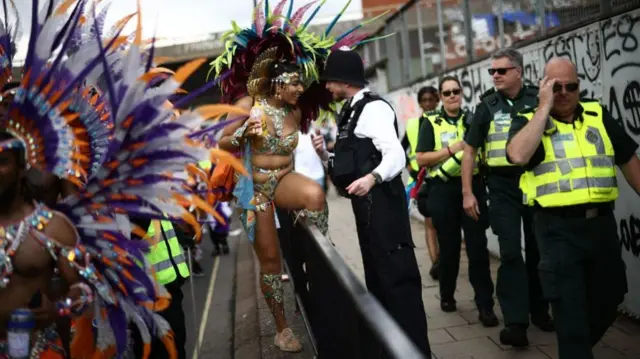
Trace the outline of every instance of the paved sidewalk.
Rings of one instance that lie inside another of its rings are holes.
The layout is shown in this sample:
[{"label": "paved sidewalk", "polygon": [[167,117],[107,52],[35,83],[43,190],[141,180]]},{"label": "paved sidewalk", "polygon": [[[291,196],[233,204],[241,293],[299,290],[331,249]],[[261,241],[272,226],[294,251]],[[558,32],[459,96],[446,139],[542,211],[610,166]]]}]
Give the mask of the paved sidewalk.
[{"label": "paved sidewalk", "polygon": [[[529,339],[532,344],[527,350],[514,350],[499,344],[498,334],[502,327],[485,328],[479,323],[476,309],[472,300],[473,291],[468,281],[466,255],[462,253],[461,260],[460,275],[456,297],[458,304],[458,313],[444,313],[439,309],[438,284],[428,274],[431,265],[426,248],[424,237],[424,228],[416,221],[412,221],[413,238],[417,247],[416,252],[423,283],[423,298],[428,319],[429,337],[434,357],[438,359],[542,359],[557,358],[557,345],[554,333],[545,333],[535,328],[529,329]],[[331,238],[346,261],[354,270],[360,279],[364,282],[364,275],[351,206],[348,200],[336,196],[335,191],[331,189],[329,197]],[[640,325],[621,317],[594,350],[597,359],[640,359]],[[494,282],[498,265],[497,260],[492,260],[491,270]],[[496,300],[496,313],[502,321],[502,315]]]}]

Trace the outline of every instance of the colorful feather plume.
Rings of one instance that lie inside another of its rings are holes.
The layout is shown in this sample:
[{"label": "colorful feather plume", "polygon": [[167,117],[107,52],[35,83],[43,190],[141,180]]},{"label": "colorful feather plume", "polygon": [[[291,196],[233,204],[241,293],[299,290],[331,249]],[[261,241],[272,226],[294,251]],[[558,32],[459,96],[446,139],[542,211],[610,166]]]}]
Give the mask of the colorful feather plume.
[{"label": "colorful feather plume", "polygon": [[[103,33],[105,8],[98,12],[97,1],[81,0],[47,1],[40,10],[39,0],[32,0],[31,27],[24,72],[7,116],[0,119],[0,128],[14,135],[25,149],[28,164],[75,182],[80,190],[58,204],[55,209],[69,218],[79,233],[79,243],[65,255],[95,292],[96,339],[86,316],[79,318],[72,354],[74,358],[120,357],[126,351],[128,323],[138,326],[145,345],[145,359],[148,355],[152,336],[159,337],[174,355],[173,335],[167,323],[155,312],[167,306],[169,296],[155,278],[152,267],[144,257],[149,248],[148,242],[131,239],[132,232],[144,237],[145,229],[136,228],[129,220],[129,216],[150,219],[163,219],[198,226],[198,222],[184,206],[188,204],[214,216],[213,203],[189,187],[186,174],[187,164],[209,159],[231,163],[242,173],[241,165],[230,154],[206,148],[194,135],[196,129],[207,127],[197,135],[215,135],[229,120],[220,120],[228,115],[247,116],[246,111],[230,106],[206,106],[177,114],[169,100],[184,82],[205,60],[196,60],[188,63],[174,73],[153,67],[153,42],[149,50],[141,39],[140,10],[136,13],[138,24],[133,36],[121,37],[123,24],[133,17],[127,17],[107,34]],[[12,31],[6,16],[0,23],[0,81],[7,82],[12,70]],[[2,0],[6,14],[9,0]],[[212,125],[202,126],[212,119],[216,120]]]},{"label": "colorful feather plume", "polygon": [[209,73],[220,79],[223,102],[232,103],[248,94],[247,81],[256,60],[263,52],[270,48],[277,47],[277,57],[287,59],[296,63],[302,70],[305,77],[311,84],[299,100],[299,106],[302,112],[302,131],[307,132],[310,123],[318,117],[320,110],[328,110],[333,97],[319,81],[326,59],[331,51],[343,46],[354,48],[367,41],[376,40],[366,35],[354,34],[370,21],[375,21],[378,17],[358,25],[339,36],[333,38],[331,31],[347,9],[349,2],[320,35],[316,35],[308,30],[308,26],[326,1],[321,1],[303,24],[306,13],[319,1],[310,2],[293,13],[293,0],[289,0],[288,14],[282,15],[288,0],[281,0],[270,14],[269,1],[264,0],[254,9],[252,28],[242,29],[232,22],[232,29],[223,36],[224,52],[210,64],[211,68]]}]

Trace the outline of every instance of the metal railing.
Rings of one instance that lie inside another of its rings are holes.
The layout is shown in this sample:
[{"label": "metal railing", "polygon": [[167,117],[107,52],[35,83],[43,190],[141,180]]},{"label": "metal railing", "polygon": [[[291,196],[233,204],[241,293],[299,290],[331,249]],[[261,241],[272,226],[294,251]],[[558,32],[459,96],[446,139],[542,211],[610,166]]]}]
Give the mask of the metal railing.
[{"label": "metal railing", "polygon": [[280,226],[279,233],[283,255],[295,289],[297,306],[304,318],[317,358],[322,359],[372,359],[377,358],[400,359],[420,359],[424,357],[382,306],[367,290],[337,251],[330,241],[322,235],[315,226],[308,227],[302,222],[294,224],[291,216],[288,212],[277,209]]},{"label": "metal railing", "polygon": [[386,83],[378,84],[375,90],[380,93],[411,84],[432,74],[473,62],[486,57],[498,49],[524,42],[528,42],[577,27],[596,20],[632,9],[640,4],[639,0],[410,0],[396,12],[389,16],[381,27],[373,32],[379,36],[395,34],[389,37],[365,44],[360,50],[369,71],[386,66]]}]

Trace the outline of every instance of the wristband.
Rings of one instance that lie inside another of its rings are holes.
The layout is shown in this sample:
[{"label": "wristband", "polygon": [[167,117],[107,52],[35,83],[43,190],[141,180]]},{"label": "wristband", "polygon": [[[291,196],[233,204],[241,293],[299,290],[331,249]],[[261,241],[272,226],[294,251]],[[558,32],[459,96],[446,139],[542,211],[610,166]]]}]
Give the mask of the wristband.
[{"label": "wristband", "polygon": [[232,135],[230,141],[231,144],[236,147],[240,147],[240,142],[243,138],[244,133],[246,130],[248,126],[248,122],[245,122],[242,126],[237,129]]},{"label": "wristband", "polygon": [[449,146],[446,147],[448,152],[449,156],[453,157],[453,154]]}]

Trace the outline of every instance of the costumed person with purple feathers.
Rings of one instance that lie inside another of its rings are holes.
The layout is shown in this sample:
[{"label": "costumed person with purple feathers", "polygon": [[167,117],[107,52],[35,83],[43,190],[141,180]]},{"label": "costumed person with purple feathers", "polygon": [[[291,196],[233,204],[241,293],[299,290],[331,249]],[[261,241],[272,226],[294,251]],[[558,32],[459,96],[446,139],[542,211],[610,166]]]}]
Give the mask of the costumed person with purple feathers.
[{"label": "costumed person with purple feathers", "polygon": [[[153,268],[145,256],[150,244],[132,238],[132,233],[145,238],[145,230],[129,222],[129,216],[197,225],[196,219],[184,208],[191,204],[207,212],[215,212],[180,179],[170,174],[185,171],[185,164],[211,157],[208,149],[188,137],[192,129],[212,117],[219,116],[222,109],[210,107],[185,112],[176,117],[166,101],[205,60],[198,60],[187,64],[161,85],[150,91],[150,82],[154,79],[152,51],[144,52],[142,45],[139,10],[137,29],[126,52],[119,51],[127,39],[119,35],[127,21],[121,23],[114,34],[104,35],[94,9],[81,0],[47,1],[41,6],[38,0],[33,0],[29,43],[22,77],[4,117],[0,118],[0,299],[0,359],[12,356],[55,359],[65,357],[64,351],[57,345],[55,328],[34,327],[33,313],[27,308],[35,293],[45,290],[56,269],[65,283],[61,299],[55,303],[59,315],[75,318],[75,333],[69,356],[81,359],[122,357],[128,345],[127,325],[132,322],[139,330],[144,346],[141,358],[149,357],[153,337],[164,343],[171,358],[177,357],[173,334],[168,324],[157,312],[167,307],[170,298],[155,276]],[[32,167],[75,184],[76,192],[49,206],[31,198],[24,190],[24,174]],[[3,0],[4,17],[0,21],[0,87],[11,81],[15,28],[9,21],[10,1]]]},{"label": "costumed person with purple feathers", "polygon": [[271,12],[269,1],[261,1],[254,11],[252,28],[240,29],[234,22],[233,29],[225,40],[225,52],[212,63],[212,71],[220,80],[224,103],[233,103],[251,112],[250,119],[226,127],[218,147],[229,152],[240,152],[250,176],[238,178],[234,191],[238,206],[242,209],[240,218],[260,262],[260,284],[266,301],[275,319],[277,332],[273,343],[282,351],[297,352],[302,350],[301,343],[288,326],[283,306],[282,261],[275,220],[275,206],[296,213],[296,218],[304,218],[326,235],[328,231],[328,209],[322,187],[312,180],[293,171],[293,153],[297,145],[299,129],[307,133],[311,121],[317,118],[321,108],[327,109],[333,98],[319,81],[319,75],[332,48],[342,46],[356,46],[368,36],[354,33],[360,25],[339,37],[331,37],[330,32],[342,14],[342,11],[320,36],[310,32],[308,25],[324,2],[320,3],[303,23],[303,16],[315,3],[310,3],[293,12],[293,1],[281,0]]}]

